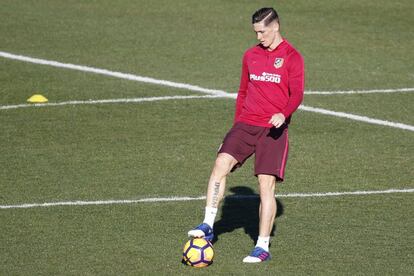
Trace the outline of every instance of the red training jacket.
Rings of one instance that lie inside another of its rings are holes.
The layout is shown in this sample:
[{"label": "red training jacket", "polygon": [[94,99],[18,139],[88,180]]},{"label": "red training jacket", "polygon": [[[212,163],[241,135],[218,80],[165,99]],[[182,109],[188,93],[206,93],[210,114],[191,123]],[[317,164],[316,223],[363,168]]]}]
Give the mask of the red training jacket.
[{"label": "red training jacket", "polygon": [[260,45],[255,46],[247,50],[244,55],[242,69],[241,80],[236,102],[236,109],[234,122],[243,122],[251,125],[267,127],[273,127],[268,122],[273,114],[279,113],[283,113],[286,118],[286,123],[290,123],[290,118],[292,114],[302,102],[304,93],[304,62],[300,53],[290,45],[288,41],[284,40],[273,51],[269,51]]}]

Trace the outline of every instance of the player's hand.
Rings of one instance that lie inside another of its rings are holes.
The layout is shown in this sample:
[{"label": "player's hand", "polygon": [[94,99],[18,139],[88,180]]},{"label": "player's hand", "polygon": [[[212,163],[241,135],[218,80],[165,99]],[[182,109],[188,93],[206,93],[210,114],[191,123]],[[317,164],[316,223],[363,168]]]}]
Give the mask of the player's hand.
[{"label": "player's hand", "polygon": [[285,117],[282,113],[276,113],[278,114],[274,114],[271,118],[268,123],[269,123],[276,127],[277,128],[278,128],[283,125],[283,122],[284,124],[286,118]]}]

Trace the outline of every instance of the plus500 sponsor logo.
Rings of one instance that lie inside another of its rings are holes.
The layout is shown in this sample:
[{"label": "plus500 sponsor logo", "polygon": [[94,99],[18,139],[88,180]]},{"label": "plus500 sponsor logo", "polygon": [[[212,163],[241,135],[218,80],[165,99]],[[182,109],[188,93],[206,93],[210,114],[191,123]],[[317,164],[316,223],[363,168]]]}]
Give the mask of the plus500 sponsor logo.
[{"label": "plus500 sponsor logo", "polygon": [[280,83],[281,79],[281,76],[277,74],[274,74],[263,72],[262,75],[260,75],[250,74],[250,80],[261,81],[265,82],[269,82]]}]

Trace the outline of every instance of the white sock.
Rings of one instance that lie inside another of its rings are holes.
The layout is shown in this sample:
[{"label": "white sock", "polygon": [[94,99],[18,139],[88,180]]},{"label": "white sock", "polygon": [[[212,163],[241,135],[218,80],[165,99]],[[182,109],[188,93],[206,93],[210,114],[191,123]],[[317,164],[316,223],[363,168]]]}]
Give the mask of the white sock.
[{"label": "white sock", "polygon": [[264,250],[268,252],[269,250],[269,245],[270,239],[269,235],[268,237],[260,237],[259,235],[256,245],[256,247],[260,247],[264,249]]},{"label": "white sock", "polygon": [[205,207],[205,217],[203,223],[207,223],[212,229],[213,227],[214,223],[218,208],[209,207]]}]

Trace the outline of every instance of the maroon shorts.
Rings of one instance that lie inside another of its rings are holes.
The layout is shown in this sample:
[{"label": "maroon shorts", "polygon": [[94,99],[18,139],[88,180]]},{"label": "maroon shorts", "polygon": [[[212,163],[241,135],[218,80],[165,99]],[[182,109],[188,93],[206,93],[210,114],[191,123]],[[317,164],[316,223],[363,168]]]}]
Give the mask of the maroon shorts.
[{"label": "maroon shorts", "polygon": [[227,153],[234,157],[239,163],[234,167],[232,171],[239,167],[255,152],[255,175],[263,174],[274,175],[278,181],[283,181],[288,152],[288,127],[285,125],[279,128],[274,127],[270,128],[249,125],[238,121],[230,130],[225,137],[222,145],[218,152],[221,153]]}]

